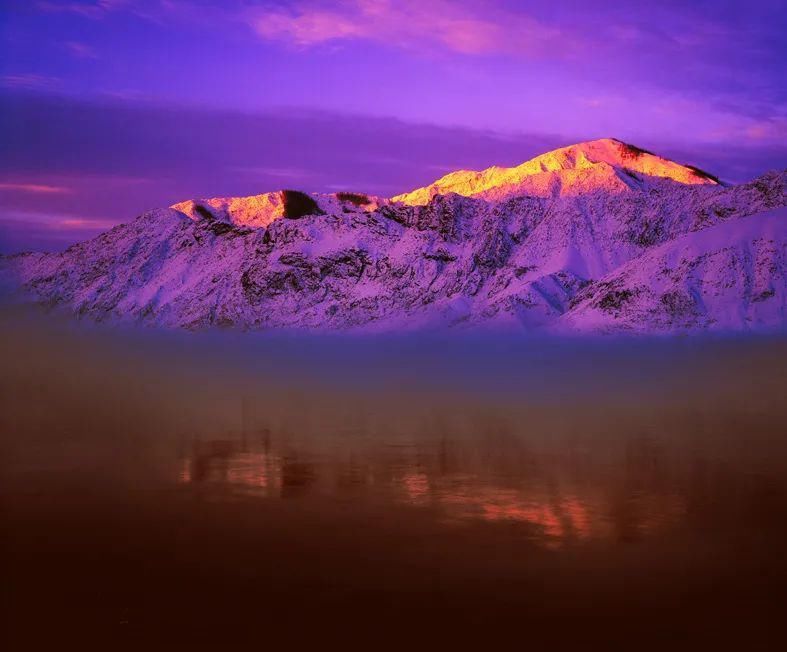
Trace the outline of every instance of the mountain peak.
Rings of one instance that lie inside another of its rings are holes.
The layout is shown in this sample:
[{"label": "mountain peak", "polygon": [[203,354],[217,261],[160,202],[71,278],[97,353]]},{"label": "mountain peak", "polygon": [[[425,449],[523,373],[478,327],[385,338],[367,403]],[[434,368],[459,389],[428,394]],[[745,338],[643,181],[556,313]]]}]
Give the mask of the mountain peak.
[{"label": "mountain peak", "polygon": [[481,171],[462,170],[450,173],[430,185],[392,198],[405,204],[418,205],[425,204],[436,194],[455,193],[466,196],[475,196],[490,200],[499,200],[518,195],[549,197],[580,194],[601,190],[609,192],[623,192],[631,189],[632,184],[657,183],[664,179],[687,185],[717,184],[718,180],[698,168],[682,165],[641,148],[613,138],[606,138],[574,144],[545,153],[514,167],[506,168],[494,166]]},{"label": "mountain peak", "polygon": [[493,166],[481,171],[465,170],[453,171],[429,185],[388,199],[353,192],[323,193],[304,193],[293,190],[280,190],[247,197],[218,197],[183,201],[170,207],[194,219],[216,220],[245,228],[265,228],[278,219],[304,215],[376,209],[392,202],[415,206],[428,204],[433,197],[452,193],[495,202],[517,196],[548,198],[599,193],[617,194],[651,188],[665,182],[686,185],[714,185],[719,183],[718,179],[692,166],[682,165],[641,148],[614,138],[604,138],[574,144],[545,153],[514,167]]}]

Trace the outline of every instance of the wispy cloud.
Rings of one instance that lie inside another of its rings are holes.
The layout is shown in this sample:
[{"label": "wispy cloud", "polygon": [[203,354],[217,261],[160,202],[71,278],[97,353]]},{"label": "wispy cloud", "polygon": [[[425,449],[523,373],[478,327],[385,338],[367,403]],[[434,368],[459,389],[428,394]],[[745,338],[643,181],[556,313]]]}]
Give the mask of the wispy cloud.
[{"label": "wispy cloud", "polygon": [[746,134],[749,139],[753,141],[768,142],[787,142],[787,117],[779,117],[754,121],[747,126]]},{"label": "wispy cloud", "polygon": [[0,182],[0,191],[6,191],[21,192],[39,194],[60,194],[69,193],[72,191],[66,187],[32,183],[22,183]]},{"label": "wispy cloud", "polygon": [[68,41],[63,44],[66,50],[73,56],[80,59],[98,59],[99,57],[97,53],[93,47],[84,43],[75,41]]},{"label": "wispy cloud", "polygon": [[267,167],[238,167],[234,168],[243,174],[249,177],[256,177],[265,176],[278,178],[301,179],[309,176],[309,171],[301,168]]},{"label": "wispy cloud", "polygon": [[192,3],[173,0],[80,0],[64,1],[40,0],[34,4],[40,12],[48,13],[71,14],[95,21],[101,20],[113,14],[124,13],[148,21],[161,24],[165,15],[184,8],[190,8]]},{"label": "wispy cloud", "polygon": [[71,13],[76,14],[93,19],[100,19],[110,12],[127,8],[132,4],[129,0],[92,0],[64,2],[45,0],[41,0],[35,4],[39,10],[52,13]]},{"label": "wispy cloud", "polygon": [[63,230],[83,230],[87,229],[96,230],[102,230],[111,228],[117,224],[117,220],[95,219],[90,219],[66,217],[61,217],[50,223],[52,228]]},{"label": "wispy cloud", "polygon": [[444,0],[342,0],[332,5],[302,1],[289,8],[280,8],[251,12],[249,22],[261,38],[288,42],[300,47],[308,47],[334,41],[349,40],[379,41],[386,44],[409,49],[440,48],[463,54],[493,54],[506,53],[535,54],[542,53],[556,44],[561,34],[560,30],[546,25],[522,12],[509,12],[493,3],[473,3]]},{"label": "wispy cloud", "polygon": [[32,90],[57,90],[61,83],[60,79],[52,76],[42,75],[31,73],[21,73],[17,74],[7,74],[0,77],[0,85],[9,88]]},{"label": "wispy cloud", "polygon": [[1,209],[0,214],[0,252],[9,253],[24,251],[59,251],[76,242],[92,237],[116,225],[119,221],[102,218],[86,218],[68,213],[53,211],[7,210]]}]

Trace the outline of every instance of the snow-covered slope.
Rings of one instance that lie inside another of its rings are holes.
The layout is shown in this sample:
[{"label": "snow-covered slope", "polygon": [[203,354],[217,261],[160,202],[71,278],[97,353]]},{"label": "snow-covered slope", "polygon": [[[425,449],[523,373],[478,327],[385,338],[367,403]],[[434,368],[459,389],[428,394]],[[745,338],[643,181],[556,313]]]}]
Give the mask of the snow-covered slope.
[{"label": "snow-covered slope", "polygon": [[734,220],[684,235],[652,249],[583,289],[575,299],[572,310],[562,318],[562,325],[572,330],[599,331],[625,329],[657,331],[694,330],[713,328],[731,331],[787,325],[787,303],[784,298],[787,291],[787,209],[782,208]]},{"label": "snow-covered slope", "polygon": [[193,200],[150,212],[60,254],[24,254],[0,259],[0,279],[5,287],[16,287],[33,299],[95,320],[128,321],[170,327],[304,328],[326,330],[397,330],[447,327],[568,330],[586,332],[785,328],[785,220],[786,192],[787,172],[772,173],[748,184],[728,187],[701,173],[613,140],[584,143],[548,153],[516,168],[450,175],[433,186],[389,200],[357,194],[310,195],[287,190],[244,198]]}]

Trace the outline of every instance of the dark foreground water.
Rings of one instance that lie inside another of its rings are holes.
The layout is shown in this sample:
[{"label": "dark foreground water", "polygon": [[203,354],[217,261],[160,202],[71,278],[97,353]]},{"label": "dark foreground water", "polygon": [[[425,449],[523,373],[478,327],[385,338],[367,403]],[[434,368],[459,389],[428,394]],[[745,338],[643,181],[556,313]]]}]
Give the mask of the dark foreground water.
[{"label": "dark foreground water", "polygon": [[262,649],[276,647],[412,648],[685,649],[778,649],[784,642],[787,589],[787,345],[784,340],[559,341],[488,338],[362,339],[89,332],[5,311],[0,322],[0,504],[3,640],[11,650],[55,648],[98,649]]}]

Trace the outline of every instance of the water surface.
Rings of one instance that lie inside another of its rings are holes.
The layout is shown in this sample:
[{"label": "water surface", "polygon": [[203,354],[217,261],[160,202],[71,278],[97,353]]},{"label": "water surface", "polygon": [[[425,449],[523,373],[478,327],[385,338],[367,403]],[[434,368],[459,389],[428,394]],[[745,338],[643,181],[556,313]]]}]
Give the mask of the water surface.
[{"label": "water surface", "polygon": [[3,314],[0,390],[3,631],[15,650],[77,641],[86,649],[226,646],[236,642],[257,646],[341,643],[345,647],[500,645],[600,648],[704,649],[729,645],[750,649],[776,649],[783,634],[782,613],[787,595],[787,420],[786,345],[782,340],[543,341],[507,339],[347,339],[110,332]]}]

